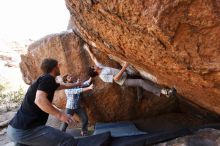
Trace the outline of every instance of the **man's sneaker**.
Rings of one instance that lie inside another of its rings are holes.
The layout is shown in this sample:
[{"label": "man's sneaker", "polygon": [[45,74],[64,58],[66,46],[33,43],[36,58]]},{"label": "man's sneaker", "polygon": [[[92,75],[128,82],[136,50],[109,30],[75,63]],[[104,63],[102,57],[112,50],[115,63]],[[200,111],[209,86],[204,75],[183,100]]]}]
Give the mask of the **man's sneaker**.
[{"label": "man's sneaker", "polygon": [[161,90],[161,94],[164,95],[169,98],[169,97],[173,97],[176,93],[176,89],[174,88],[167,89],[165,88]]}]

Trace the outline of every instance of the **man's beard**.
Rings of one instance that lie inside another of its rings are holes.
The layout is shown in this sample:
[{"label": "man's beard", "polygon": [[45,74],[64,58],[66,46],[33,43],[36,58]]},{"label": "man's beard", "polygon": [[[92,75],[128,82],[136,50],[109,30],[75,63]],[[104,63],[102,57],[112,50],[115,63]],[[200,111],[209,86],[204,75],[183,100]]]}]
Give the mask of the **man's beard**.
[{"label": "man's beard", "polygon": [[58,68],[56,71],[56,76],[59,76],[60,74],[60,70]]}]

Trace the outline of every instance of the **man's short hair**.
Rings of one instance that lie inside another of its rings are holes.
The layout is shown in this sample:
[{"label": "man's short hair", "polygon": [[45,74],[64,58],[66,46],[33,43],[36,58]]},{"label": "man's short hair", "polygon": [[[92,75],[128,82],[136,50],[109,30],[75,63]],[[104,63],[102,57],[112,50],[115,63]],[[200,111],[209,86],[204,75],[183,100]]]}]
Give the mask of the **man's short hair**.
[{"label": "man's short hair", "polygon": [[41,69],[43,72],[44,73],[49,73],[58,65],[58,61],[54,59],[50,58],[46,58],[42,61],[41,65]]},{"label": "man's short hair", "polygon": [[98,75],[98,74],[94,68],[95,67],[89,67],[88,70],[88,74],[90,77],[94,77]]}]

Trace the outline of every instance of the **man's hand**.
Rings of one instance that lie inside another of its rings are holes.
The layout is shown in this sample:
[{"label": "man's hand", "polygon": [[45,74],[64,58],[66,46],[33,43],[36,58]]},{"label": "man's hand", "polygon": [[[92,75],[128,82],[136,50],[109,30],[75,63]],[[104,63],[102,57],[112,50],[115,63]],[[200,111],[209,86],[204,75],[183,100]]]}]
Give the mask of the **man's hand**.
[{"label": "man's hand", "polygon": [[123,67],[126,68],[129,66],[129,63],[127,62],[126,61]]},{"label": "man's hand", "polygon": [[90,50],[88,45],[86,44],[84,44],[83,47],[88,53]]},{"label": "man's hand", "polygon": [[60,119],[59,120],[68,124],[72,123],[74,120],[73,121],[72,116],[61,112],[56,116],[58,118],[56,119]]}]

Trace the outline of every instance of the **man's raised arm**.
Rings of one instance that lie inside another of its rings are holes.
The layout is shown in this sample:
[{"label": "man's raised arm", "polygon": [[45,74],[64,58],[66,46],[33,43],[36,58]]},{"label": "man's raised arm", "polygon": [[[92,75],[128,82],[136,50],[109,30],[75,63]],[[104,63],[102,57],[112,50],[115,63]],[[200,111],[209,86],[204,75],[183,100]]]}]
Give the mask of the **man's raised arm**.
[{"label": "man's raised arm", "polygon": [[99,64],[100,64],[97,59],[92,52],[87,44],[84,44],[83,48],[88,52],[91,58],[97,67]]},{"label": "man's raised arm", "polygon": [[116,76],[115,74],[114,80],[117,81],[121,78],[123,74],[126,70],[126,68],[127,68],[129,64],[126,62],[120,71]]}]

